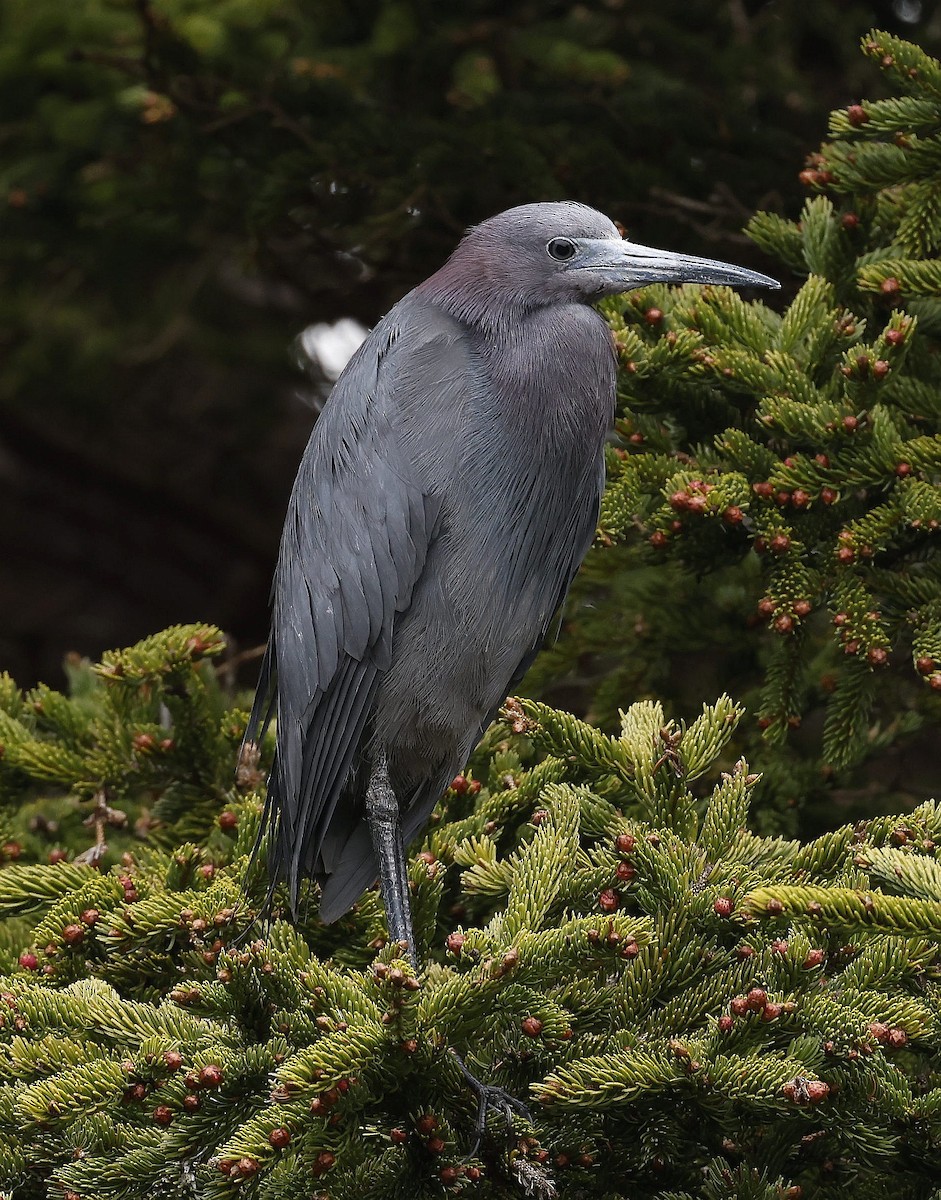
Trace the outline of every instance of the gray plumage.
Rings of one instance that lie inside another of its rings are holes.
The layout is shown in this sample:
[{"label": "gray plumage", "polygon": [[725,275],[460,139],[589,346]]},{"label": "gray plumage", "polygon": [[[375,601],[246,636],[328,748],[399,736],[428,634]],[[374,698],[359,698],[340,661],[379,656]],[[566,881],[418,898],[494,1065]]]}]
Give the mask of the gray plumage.
[{"label": "gray plumage", "polygon": [[527,205],[507,211],[471,230],[445,265],[403,299],[378,323],[341,375],[308,443],[292,492],[274,582],[271,636],[245,740],[258,740],[270,715],[277,716],[276,755],[268,786],[269,866],[271,881],[287,880],[293,906],[305,876],[321,883],[320,915],[328,922],[343,914],[380,872],[367,818],[367,791],[381,761],[397,802],[405,845],[421,831],[431,810],[537,652],[593,537],[604,480],[603,447],[614,409],[616,365],[610,334],[592,301],[657,278],[777,285],[740,268],[633,246],[602,213],[570,202]]}]

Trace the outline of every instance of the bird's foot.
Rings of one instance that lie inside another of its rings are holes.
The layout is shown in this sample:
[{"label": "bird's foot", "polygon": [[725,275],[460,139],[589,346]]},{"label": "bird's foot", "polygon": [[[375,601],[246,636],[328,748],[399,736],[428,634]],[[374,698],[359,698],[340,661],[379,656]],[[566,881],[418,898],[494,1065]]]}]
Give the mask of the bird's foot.
[{"label": "bird's foot", "polygon": [[484,1083],[476,1078],[468,1069],[459,1054],[451,1047],[450,1052],[478,1101],[478,1110],[475,1131],[475,1140],[468,1157],[473,1157],[477,1152],[486,1133],[488,1113],[495,1112],[501,1116],[505,1124],[508,1136],[513,1130],[513,1117],[517,1116],[528,1122],[532,1122],[532,1116],[528,1107],[521,1101],[500,1087]]}]

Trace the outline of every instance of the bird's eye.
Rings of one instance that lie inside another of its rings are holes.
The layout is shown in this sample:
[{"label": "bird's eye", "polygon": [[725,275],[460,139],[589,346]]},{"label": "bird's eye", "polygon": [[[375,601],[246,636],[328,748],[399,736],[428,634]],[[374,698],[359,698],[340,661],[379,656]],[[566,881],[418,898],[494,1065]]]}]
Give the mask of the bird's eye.
[{"label": "bird's eye", "polygon": [[546,250],[550,257],[557,261],[564,262],[572,259],[576,254],[578,249],[576,243],[568,238],[558,237],[552,239],[547,243]]}]

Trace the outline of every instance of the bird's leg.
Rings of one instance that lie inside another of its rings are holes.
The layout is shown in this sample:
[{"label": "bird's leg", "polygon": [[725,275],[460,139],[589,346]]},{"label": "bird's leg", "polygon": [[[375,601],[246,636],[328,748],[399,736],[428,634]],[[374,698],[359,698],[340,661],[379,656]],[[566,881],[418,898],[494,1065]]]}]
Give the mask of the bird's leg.
[{"label": "bird's leg", "polygon": [[478,1110],[475,1131],[475,1141],[467,1157],[473,1157],[477,1152],[486,1133],[488,1111],[497,1111],[505,1122],[508,1135],[512,1131],[514,1114],[531,1123],[532,1119],[531,1113],[527,1106],[502,1088],[484,1083],[476,1078],[468,1069],[456,1050],[449,1048],[449,1052],[457,1064],[464,1078],[475,1094],[478,1104]]},{"label": "bird's leg", "polygon": [[[402,835],[399,804],[391,785],[385,753],[381,749],[373,762],[366,794],[367,817],[380,871],[380,884],[391,940],[407,944],[409,958],[414,968],[418,970],[417,955],[411,917],[406,855]],[[475,1154],[486,1132],[488,1112],[494,1111],[500,1114],[510,1132],[515,1114],[530,1122],[532,1117],[526,1105],[501,1088],[481,1082],[468,1069],[455,1049],[448,1049],[477,1100],[478,1108],[475,1132],[476,1136],[471,1155]]]},{"label": "bird's leg", "polygon": [[385,753],[380,750],[372,766],[366,796],[367,817],[373,844],[380,870],[380,885],[390,937],[395,942],[407,942],[409,959],[416,970],[418,966],[410,908],[407,865],[401,827],[399,805],[391,785]]}]

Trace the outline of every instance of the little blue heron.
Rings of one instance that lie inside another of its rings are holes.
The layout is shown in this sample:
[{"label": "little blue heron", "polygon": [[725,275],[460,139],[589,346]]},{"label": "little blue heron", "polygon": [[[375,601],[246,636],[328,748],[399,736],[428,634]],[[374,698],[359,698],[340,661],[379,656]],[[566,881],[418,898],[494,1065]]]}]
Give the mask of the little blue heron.
[{"label": "little blue heron", "polygon": [[592,305],[601,298],[656,281],[779,287],[765,275],[717,261],[647,248],[623,239],[611,219],[577,202],[553,202],[514,207],[471,229],[442,268],[399,301],[372,331],[341,374],[306,446],[289,503],[274,580],[271,634],[245,739],[257,743],[272,715],[276,718],[276,751],[267,789],[268,868],[272,886],[284,879],[295,911],[303,878],[320,882],[320,917],[328,923],[345,913],[378,875],[390,933],[416,964],[405,851],[536,654],[593,538],[604,480],[603,446],[615,412],[616,359],[608,326]]}]

